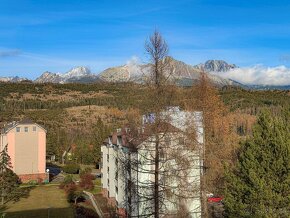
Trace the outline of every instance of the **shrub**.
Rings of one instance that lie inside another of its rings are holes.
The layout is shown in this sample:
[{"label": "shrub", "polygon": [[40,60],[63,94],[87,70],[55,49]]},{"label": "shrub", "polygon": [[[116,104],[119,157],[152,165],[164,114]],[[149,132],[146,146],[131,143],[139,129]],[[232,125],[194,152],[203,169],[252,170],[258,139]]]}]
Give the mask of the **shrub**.
[{"label": "shrub", "polygon": [[66,184],[64,187],[65,192],[68,194],[76,191],[77,189],[77,185],[74,183],[69,183],[71,184]]},{"label": "shrub", "polygon": [[63,182],[61,183],[59,187],[62,189],[66,186],[70,184],[74,184],[73,177],[72,175],[66,175]]},{"label": "shrub", "polygon": [[30,180],[26,183],[29,185],[33,185],[34,186],[38,184],[36,180]]},{"label": "shrub", "polygon": [[82,199],[83,197],[83,191],[79,188],[73,183],[69,184],[64,187],[65,191],[67,194],[67,198],[68,202],[74,202],[76,204],[78,200],[78,199]]},{"label": "shrub", "polygon": [[68,164],[63,167],[63,171],[66,173],[73,174],[78,174],[80,169],[80,166],[77,164]]},{"label": "shrub", "polygon": [[86,167],[85,169],[81,170],[80,175],[81,178],[83,176],[81,175],[87,174],[91,174],[92,170],[90,167]]},{"label": "shrub", "polygon": [[94,177],[92,174],[88,173],[85,173],[87,174],[83,174],[81,177],[80,186],[81,187],[85,189],[90,190],[94,189],[94,185],[93,181]]}]

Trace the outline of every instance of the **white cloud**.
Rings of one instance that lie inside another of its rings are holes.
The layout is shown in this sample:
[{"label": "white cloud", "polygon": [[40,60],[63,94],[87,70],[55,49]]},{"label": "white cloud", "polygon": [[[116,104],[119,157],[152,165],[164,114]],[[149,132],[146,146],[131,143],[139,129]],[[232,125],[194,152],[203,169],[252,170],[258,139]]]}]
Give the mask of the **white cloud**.
[{"label": "white cloud", "polygon": [[129,78],[136,76],[138,76],[142,74],[142,71],[140,67],[140,59],[136,56],[132,56],[130,60],[128,60],[126,64],[128,68],[129,72]]},{"label": "white cloud", "polygon": [[290,69],[282,65],[283,66],[271,67],[266,67],[262,65],[257,65],[252,67],[238,68],[225,72],[214,73],[214,74],[237,81],[244,84],[249,85],[290,85]]}]

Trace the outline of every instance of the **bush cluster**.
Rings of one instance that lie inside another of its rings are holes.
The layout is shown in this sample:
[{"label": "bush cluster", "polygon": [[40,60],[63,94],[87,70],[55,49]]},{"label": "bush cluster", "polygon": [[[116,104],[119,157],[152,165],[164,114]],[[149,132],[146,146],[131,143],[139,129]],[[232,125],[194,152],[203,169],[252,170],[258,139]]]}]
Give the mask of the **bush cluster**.
[{"label": "bush cluster", "polygon": [[68,164],[64,166],[63,169],[64,172],[70,174],[78,174],[80,170],[80,165],[76,164]]},{"label": "bush cluster", "polygon": [[79,184],[81,188],[88,190],[92,190],[94,189],[94,185],[93,181],[95,177],[90,173],[84,173],[86,174],[82,174],[80,178],[81,178],[80,184]]}]

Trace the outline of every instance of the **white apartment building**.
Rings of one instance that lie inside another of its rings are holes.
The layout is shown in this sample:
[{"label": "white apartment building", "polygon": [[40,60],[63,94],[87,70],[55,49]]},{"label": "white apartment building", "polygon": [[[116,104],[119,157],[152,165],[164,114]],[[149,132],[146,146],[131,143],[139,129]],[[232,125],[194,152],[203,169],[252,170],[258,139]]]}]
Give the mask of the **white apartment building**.
[{"label": "white apartment building", "polygon": [[[179,110],[179,108],[173,107],[162,113],[162,117],[166,120],[161,126],[156,135],[146,134],[146,123],[154,122],[154,115],[148,116],[143,116],[143,126],[137,130],[142,133],[136,138],[132,137],[133,130],[126,128],[119,129],[108,137],[101,148],[102,154],[102,193],[109,201],[109,203],[117,208],[120,215],[125,217],[129,214],[132,217],[151,217],[154,209],[151,198],[153,195],[152,185],[154,181],[152,157],[154,156],[154,148],[157,138],[160,145],[160,189],[161,195],[160,214],[165,214],[169,217],[177,217],[180,211],[192,217],[201,217],[201,197],[200,182],[203,166],[202,160],[204,137],[201,112],[188,112]],[[194,137],[188,136],[189,128],[193,131]]]}]

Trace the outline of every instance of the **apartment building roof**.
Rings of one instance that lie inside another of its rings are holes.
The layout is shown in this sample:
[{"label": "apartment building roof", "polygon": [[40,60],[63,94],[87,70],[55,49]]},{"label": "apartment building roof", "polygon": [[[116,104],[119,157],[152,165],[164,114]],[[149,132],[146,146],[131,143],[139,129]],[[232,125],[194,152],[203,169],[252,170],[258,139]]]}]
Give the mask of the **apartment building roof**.
[{"label": "apartment building roof", "polygon": [[[112,144],[117,145],[119,144],[117,139],[121,140],[120,143],[123,147],[127,147],[129,148],[136,149],[138,145],[139,145],[155,133],[167,133],[180,132],[181,130],[168,123],[164,122],[163,122],[158,125],[152,125],[148,124],[141,127],[136,130],[132,130],[127,126],[119,129],[114,132],[109,136]],[[109,138],[107,138],[104,142],[104,144],[109,144]]]},{"label": "apartment building roof", "polygon": [[33,124],[41,128],[45,131],[47,130],[42,126],[38,124],[27,118],[24,119],[20,121],[14,121],[9,123],[4,126],[4,128],[2,128],[1,133],[4,134],[8,132],[12,129],[19,125],[33,125]]}]

